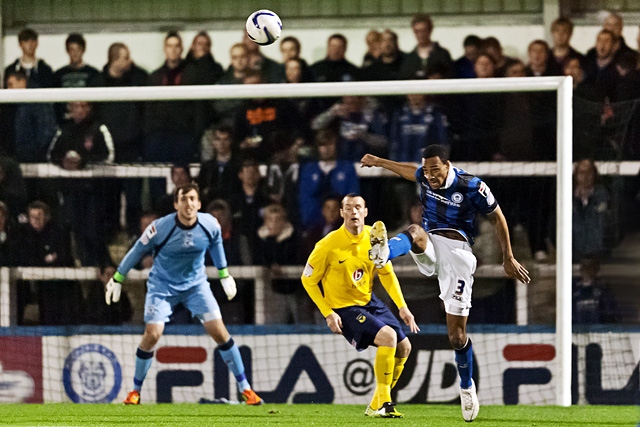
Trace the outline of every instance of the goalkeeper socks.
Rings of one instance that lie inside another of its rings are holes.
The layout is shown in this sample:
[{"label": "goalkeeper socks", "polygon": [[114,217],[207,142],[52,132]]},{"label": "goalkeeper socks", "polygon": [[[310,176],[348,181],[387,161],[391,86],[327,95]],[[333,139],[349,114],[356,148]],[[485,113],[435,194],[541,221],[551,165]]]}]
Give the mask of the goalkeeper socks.
[{"label": "goalkeeper socks", "polygon": [[134,378],[134,390],[140,391],[143,383],[146,377],[148,371],[152,363],[153,359],[154,351],[145,351],[140,348],[138,348],[136,352],[136,358]]},{"label": "goalkeeper socks", "polygon": [[389,252],[389,259],[393,259],[406,254],[411,250],[412,244],[412,240],[410,236],[409,232],[405,231],[392,238],[388,240]]},{"label": "goalkeeper socks", "polygon": [[394,361],[395,361],[393,373],[393,379],[391,384],[391,388],[392,390],[395,386],[404,369],[405,364],[408,358],[401,358],[395,357]]},{"label": "goalkeeper socks", "polygon": [[465,389],[470,388],[472,384],[471,382],[473,370],[473,355],[472,344],[471,340],[467,336],[467,341],[464,347],[460,349],[455,349],[455,358],[460,378],[460,388]]},{"label": "goalkeeper socks", "polygon": [[371,408],[376,410],[380,408],[383,403],[392,401],[390,393],[394,370],[394,358],[396,349],[392,347],[379,346],[376,355],[374,363],[374,373],[377,385],[370,406]]},{"label": "goalkeeper socks", "polygon": [[251,388],[247,379],[246,378],[244,366],[239,350],[232,338],[226,343],[218,346],[222,358],[231,372],[232,372],[236,380],[240,393]]}]

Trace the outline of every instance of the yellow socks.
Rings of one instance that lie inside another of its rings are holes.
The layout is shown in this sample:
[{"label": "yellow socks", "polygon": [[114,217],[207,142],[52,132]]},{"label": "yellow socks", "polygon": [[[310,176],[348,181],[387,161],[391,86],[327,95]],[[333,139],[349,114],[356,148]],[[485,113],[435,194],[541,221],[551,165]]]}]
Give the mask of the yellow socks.
[{"label": "yellow socks", "polygon": [[393,389],[394,388],[404,369],[405,364],[408,358],[400,358],[396,357],[395,359],[395,363],[393,373],[393,379],[391,385],[391,389]]},{"label": "yellow socks", "polygon": [[394,367],[394,358],[396,349],[393,347],[388,347],[380,346],[377,351],[374,364],[374,373],[376,380],[376,388],[371,402],[370,407],[375,410],[379,409],[383,403],[392,401],[391,400],[390,392],[395,372]]}]

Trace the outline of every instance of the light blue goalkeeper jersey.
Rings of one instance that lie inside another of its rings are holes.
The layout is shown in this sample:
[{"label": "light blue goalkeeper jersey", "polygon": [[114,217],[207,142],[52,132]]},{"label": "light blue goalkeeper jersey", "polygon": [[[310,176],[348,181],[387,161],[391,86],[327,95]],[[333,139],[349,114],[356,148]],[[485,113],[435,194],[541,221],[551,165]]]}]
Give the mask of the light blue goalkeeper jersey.
[{"label": "light blue goalkeeper jersey", "polygon": [[180,223],[177,218],[177,214],[173,213],[158,219],[148,226],[144,233],[126,255],[118,267],[117,271],[124,276],[145,256],[151,254],[154,258],[154,262],[149,274],[148,287],[158,291],[164,289],[178,291],[186,290],[207,280],[205,269],[205,253],[208,249],[215,265],[219,270],[228,267],[224,251],[220,225],[214,217],[207,213],[197,213],[198,219],[193,226],[188,227]]}]

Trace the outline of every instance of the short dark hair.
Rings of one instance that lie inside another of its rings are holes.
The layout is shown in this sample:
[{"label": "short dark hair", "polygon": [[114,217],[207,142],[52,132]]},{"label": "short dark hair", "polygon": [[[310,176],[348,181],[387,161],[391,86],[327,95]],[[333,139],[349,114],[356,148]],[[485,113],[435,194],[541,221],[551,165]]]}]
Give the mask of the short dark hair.
[{"label": "short dark hair", "polygon": [[335,33],[331,35],[330,35],[328,39],[328,41],[333,39],[337,39],[343,42],[343,43],[346,49],[348,42],[346,36],[340,33]]},{"label": "short dark hair", "polygon": [[613,41],[615,42],[616,38],[615,34],[611,31],[607,29],[602,29],[598,32],[598,36],[602,34],[606,34],[610,36]]},{"label": "short dark hair", "polygon": [[365,207],[366,205],[366,201],[360,194],[353,192],[352,192],[345,195],[340,202],[340,204],[341,210],[344,203],[344,200],[347,198],[355,198],[357,197],[362,198],[365,203]]},{"label": "short dark hair", "polygon": [[171,173],[172,173],[177,169],[183,169],[187,174],[190,179],[192,179],[192,176],[189,164],[187,163],[173,163],[171,166]]},{"label": "short dark hair", "polygon": [[200,197],[199,194],[199,186],[194,182],[190,182],[192,183],[185,184],[178,186],[174,189],[173,195],[174,203],[177,203],[179,194],[181,193],[184,194],[189,192],[193,190],[195,190],[198,195],[198,199]]},{"label": "short dark hair", "polygon": [[243,82],[248,79],[257,77],[258,79],[259,77],[261,82],[264,82],[265,79],[264,79],[261,71],[257,69],[248,68],[245,72],[245,73],[243,77]]},{"label": "short dark hair", "polygon": [[218,125],[214,126],[213,130],[218,132],[228,134],[232,140],[234,136],[234,129],[232,124],[226,121],[221,121]]},{"label": "short dark hair", "polygon": [[45,216],[50,217],[51,213],[51,210],[49,206],[44,202],[39,200],[35,200],[35,201],[30,202],[27,207],[27,211],[34,210],[38,209],[43,211],[44,212]]},{"label": "short dark hair", "polygon": [[500,42],[497,38],[493,36],[489,36],[489,37],[482,39],[480,44],[480,48],[481,50],[485,50],[491,48],[493,48],[497,50],[502,50],[502,47]]},{"label": "short dark hair", "polygon": [[551,27],[550,26],[552,33],[559,26],[564,26],[568,28],[571,35],[573,32],[574,25],[573,23],[569,18],[565,17],[559,17],[552,22]]},{"label": "short dark hair", "polygon": [[287,36],[282,39],[281,40],[280,45],[281,45],[286,42],[291,42],[295,45],[298,52],[300,52],[301,48],[301,44],[299,40],[295,37],[291,36]]},{"label": "short dark hair", "polygon": [[480,47],[481,40],[479,36],[471,34],[473,35],[470,35],[466,36],[463,42],[463,47],[472,46]]},{"label": "short dark hair", "polygon": [[411,27],[418,23],[426,23],[430,29],[433,29],[433,23],[430,15],[426,13],[417,13],[412,16],[411,23],[410,22]]},{"label": "short dark hair", "polygon": [[165,43],[169,38],[175,38],[179,39],[179,40],[182,45],[182,38],[178,32],[179,31],[172,30],[167,33],[164,39]]},{"label": "short dark hair", "polygon": [[224,211],[228,213],[230,213],[230,206],[228,202],[223,199],[214,199],[207,205],[206,210],[209,213],[214,210],[219,210]]},{"label": "short dark hair", "polygon": [[23,28],[18,34],[18,41],[20,42],[32,40],[38,40],[38,33],[34,30],[30,28]]},{"label": "short dark hair", "polygon": [[423,150],[422,155],[423,159],[427,159],[435,157],[439,157],[443,164],[449,160],[449,150],[445,146],[438,144],[433,144],[428,146]]},{"label": "short dark hair", "polygon": [[241,169],[245,168],[246,167],[258,167],[261,165],[260,164],[255,158],[249,157],[247,158],[245,158],[241,163]]},{"label": "short dark hair", "polygon": [[4,80],[8,80],[8,78],[12,76],[19,80],[27,81],[28,77],[25,71],[21,68],[22,69],[15,69],[8,72],[7,73]]},{"label": "short dark hair", "polygon": [[69,45],[73,43],[77,44],[81,47],[84,52],[86,48],[86,41],[82,34],[78,33],[70,33],[67,38],[65,42],[65,46],[67,50],[69,49]]}]

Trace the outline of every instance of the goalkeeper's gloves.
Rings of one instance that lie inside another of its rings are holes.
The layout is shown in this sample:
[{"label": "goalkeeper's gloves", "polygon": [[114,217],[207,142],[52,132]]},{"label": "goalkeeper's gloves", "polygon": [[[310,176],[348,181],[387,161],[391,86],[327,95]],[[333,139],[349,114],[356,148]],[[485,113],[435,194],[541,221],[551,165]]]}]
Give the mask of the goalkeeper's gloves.
[{"label": "goalkeeper's gloves", "polygon": [[109,305],[113,302],[116,303],[119,301],[121,295],[122,283],[126,277],[116,271],[113,276],[108,282],[105,287],[105,296],[106,304]]},{"label": "goalkeeper's gloves", "polygon": [[235,281],[232,276],[229,275],[227,268],[222,268],[219,272],[220,281],[224,291],[227,296],[228,300],[232,300],[235,296],[237,292],[237,289]]}]

